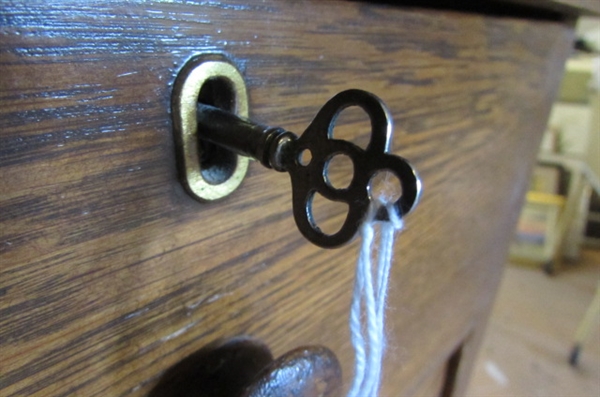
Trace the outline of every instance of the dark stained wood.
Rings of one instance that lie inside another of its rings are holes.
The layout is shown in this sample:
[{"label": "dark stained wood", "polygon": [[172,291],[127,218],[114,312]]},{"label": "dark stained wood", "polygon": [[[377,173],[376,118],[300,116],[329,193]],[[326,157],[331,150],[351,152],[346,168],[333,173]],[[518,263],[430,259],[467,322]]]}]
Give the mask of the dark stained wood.
[{"label": "dark stained wood", "polygon": [[365,0],[375,3],[387,3],[404,7],[430,8],[441,10],[451,10],[469,13],[492,15],[499,17],[505,17],[562,21],[566,23],[574,23],[578,17],[583,15],[594,16],[600,15],[600,6],[596,0],[487,0],[477,1],[465,0],[461,1],[453,0]]},{"label": "dark stained wood", "polygon": [[[339,1],[188,2],[65,2],[3,4],[0,14],[0,347],[0,393],[4,396],[145,396],[167,369],[214,339],[250,334],[270,345],[276,357],[301,345],[327,345],[340,359],[347,387],[352,375],[352,352],[347,323],[357,242],[335,251],[321,249],[306,242],[297,231],[291,213],[291,193],[287,177],[253,164],[240,189],[219,203],[200,204],[187,195],[178,181],[169,107],[172,82],[183,63],[194,54],[215,51],[227,53],[243,71],[249,88],[251,116],[260,123],[281,125],[300,133],[324,102],[342,89],[359,88],[371,91],[388,103],[396,122],[393,150],[411,161],[423,178],[424,195],[398,241],[389,294],[388,341],[382,396],[410,395],[441,370],[458,346],[464,344],[453,391],[462,395],[498,282],[533,160],[573,35],[571,27],[559,22]],[[365,131],[343,128],[344,137],[365,141]]]},{"label": "dark stained wood", "polygon": [[561,13],[573,15],[600,15],[600,3],[594,0],[519,0],[508,0],[508,2],[520,4],[536,7],[541,7],[545,9],[557,11]]}]

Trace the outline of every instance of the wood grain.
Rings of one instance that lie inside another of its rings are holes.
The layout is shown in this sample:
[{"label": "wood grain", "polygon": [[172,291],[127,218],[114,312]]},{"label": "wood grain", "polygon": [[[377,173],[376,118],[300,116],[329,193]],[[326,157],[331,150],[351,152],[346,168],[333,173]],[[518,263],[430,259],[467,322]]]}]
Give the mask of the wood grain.
[{"label": "wood grain", "polygon": [[[384,396],[410,395],[439,371],[458,346],[465,342],[455,390],[460,395],[481,336],[526,186],[529,172],[572,38],[572,31],[564,23],[395,6],[332,1],[198,2],[65,2],[3,4],[0,16],[0,217],[1,265],[0,288],[0,389],[2,396],[141,396],[147,393],[166,369],[215,339],[247,334],[264,340],[277,356],[301,345],[318,344],[332,348],[342,364],[346,386],[353,373],[347,321],[357,243],[332,252],[307,244],[295,227],[291,213],[291,193],[287,177],[253,164],[239,191],[218,203],[201,204],[188,197],[178,180],[169,108],[171,85],[180,67],[194,54],[219,51],[228,54],[242,69],[249,87],[251,116],[258,122],[278,124],[300,133],[324,102],[342,89],[361,88],[374,92],[388,104],[396,121],[393,150],[410,160],[423,178],[424,196],[399,240],[391,283]],[[347,139],[364,140],[367,132],[345,128]]]}]

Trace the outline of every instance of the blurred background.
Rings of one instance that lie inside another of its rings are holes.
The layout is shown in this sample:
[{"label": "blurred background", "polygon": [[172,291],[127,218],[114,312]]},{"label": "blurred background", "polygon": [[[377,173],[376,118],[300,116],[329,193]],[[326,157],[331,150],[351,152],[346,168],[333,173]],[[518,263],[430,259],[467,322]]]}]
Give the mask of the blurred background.
[{"label": "blurred background", "polygon": [[577,40],[572,57],[568,61],[558,97],[551,113],[523,210],[511,245],[510,256],[467,394],[472,397],[495,396],[600,396],[600,130],[600,18],[581,18],[577,25]]}]

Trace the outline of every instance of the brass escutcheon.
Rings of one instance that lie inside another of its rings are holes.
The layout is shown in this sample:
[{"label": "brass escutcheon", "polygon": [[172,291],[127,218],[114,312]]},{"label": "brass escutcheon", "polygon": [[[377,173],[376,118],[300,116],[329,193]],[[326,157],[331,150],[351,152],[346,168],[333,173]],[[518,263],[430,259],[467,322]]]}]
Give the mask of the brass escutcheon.
[{"label": "brass escutcheon", "polygon": [[245,83],[241,74],[235,66],[222,55],[217,54],[195,56],[186,63],[176,78],[172,96],[172,113],[179,165],[182,182],[187,191],[195,198],[202,201],[217,200],[230,194],[240,185],[248,169],[249,158],[201,141],[202,131],[198,131],[197,114],[197,106],[200,102],[224,109],[243,118],[248,118],[248,97]]}]

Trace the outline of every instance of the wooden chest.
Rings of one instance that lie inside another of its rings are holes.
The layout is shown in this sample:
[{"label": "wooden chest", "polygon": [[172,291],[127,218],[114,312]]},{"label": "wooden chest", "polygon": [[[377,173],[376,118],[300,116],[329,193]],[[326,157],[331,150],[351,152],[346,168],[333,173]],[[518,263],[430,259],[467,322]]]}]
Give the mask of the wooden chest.
[{"label": "wooden chest", "polygon": [[[346,387],[351,379],[353,355],[347,323],[358,241],[336,250],[321,249],[307,242],[296,229],[291,213],[291,192],[288,178],[252,162],[247,178],[236,192],[221,201],[200,204],[185,192],[178,178],[170,108],[172,83],[187,58],[212,51],[226,54],[241,70],[248,86],[251,118],[261,122],[282,125],[300,134],[325,101],[343,89],[360,88],[373,92],[387,102],[396,123],[392,149],[410,160],[422,177],[424,189],[420,206],[408,218],[397,244],[389,294],[388,339],[382,396],[462,395],[494,295],[545,122],[573,39],[571,19],[579,10],[552,1],[537,3],[538,10],[518,5],[468,7],[429,2],[421,9],[408,2],[286,1],[142,2],[83,2],[67,0],[47,3],[5,2],[0,6],[0,394],[4,396],[145,396],[166,369],[213,340],[247,334],[265,341],[277,356],[300,345],[319,344],[329,347],[340,358]],[[340,132],[346,139],[365,140],[359,118],[349,117]]]}]

